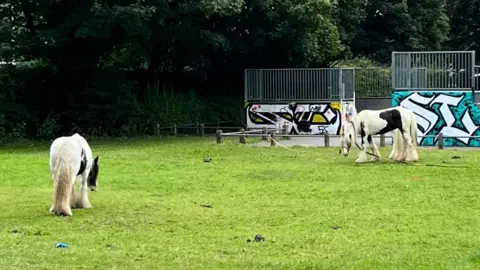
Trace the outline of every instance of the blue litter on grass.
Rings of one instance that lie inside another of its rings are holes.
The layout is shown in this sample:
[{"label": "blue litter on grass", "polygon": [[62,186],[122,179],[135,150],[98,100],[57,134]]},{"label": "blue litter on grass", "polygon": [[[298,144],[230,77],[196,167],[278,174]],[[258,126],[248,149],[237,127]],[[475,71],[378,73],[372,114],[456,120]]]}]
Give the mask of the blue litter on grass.
[{"label": "blue litter on grass", "polygon": [[56,247],[59,248],[65,248],[69,247],[69,245],[65,243],[61,242],[57,244]]}]

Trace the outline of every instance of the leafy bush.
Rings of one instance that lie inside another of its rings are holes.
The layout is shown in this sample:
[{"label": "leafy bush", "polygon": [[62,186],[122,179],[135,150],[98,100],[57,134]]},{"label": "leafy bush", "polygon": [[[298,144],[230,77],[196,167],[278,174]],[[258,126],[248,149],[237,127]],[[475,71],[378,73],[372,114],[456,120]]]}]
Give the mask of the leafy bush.
[{"label": "leafy bush", "polygon": [[38,137],[42,138],[43,139],[53,139],[57,136],[56,135],[60,129],[59,120],[59,116],[52,112],[48,114],[48,115],[44,122],[42,123],[38,129],[37,133]]},{"label": "leafy bush", "polygon": [[[74,84],[82,81],[71,82],[68,95],[57,89],[52,90],[50,86],[55,85],[57,78],[50,76],[51,72],[47,69],[38,67],[9,70],[0,70],[0,101],[2,105],[0,109],[0,138],[29,138],[52,139],[63,134],[72,134],[77,132],[89,136],[138,136],[154,134],[154,128],[157,124],[161,127],[177,125],[226,121],[233,123],[243,123],[243,101],[235,99],[226,100],[223,96],[216,99],[208,99],[199,95],[195,88],[187,91],[176,91],[159,83],[148,85],[144,88],[140,88],[135,80],[113,74],[107,75],[102,74],[87,81],[83,87]],[[42,80],[42,84],[37,83]]]}]

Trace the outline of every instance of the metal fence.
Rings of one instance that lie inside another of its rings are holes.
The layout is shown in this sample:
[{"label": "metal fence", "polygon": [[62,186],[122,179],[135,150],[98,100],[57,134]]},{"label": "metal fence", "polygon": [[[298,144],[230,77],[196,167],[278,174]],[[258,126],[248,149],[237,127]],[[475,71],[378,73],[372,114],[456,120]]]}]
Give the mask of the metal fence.
[{"label": "metal fence", "polygon": [[251,101],[313,101],[336,100],[344,98],[353,98],[355,83],[355,78],[354,69],[348,68],[325,68],[323,69],[249,69],[245,70],[245,99]]},{"label": "metal fence", "polygon": [[354,99],[355,96],[360,97],[390,97],[392,92],[392,81],[391,68],[327,68],[325,69],[251,69],[245,70],[245,99],[251,101],[302,101]]},{"label": "metal fence", "polygon": [[475,51],[433,51],[431,52],[392,52],[392,85],[394,90],[409,90],[452,89],[470,89],[475,86]]},{"label": "metal fence", "polygon": [[480,90],[480,66],[476,65],[474,68],[474,80],[475,82],[474,86],[474,90]]},{"label": "metal fence", "polygon": [[378,97],[383,98],[387,97],[391,97],[392,93],[392,77],[391,68],[362,68],[358,69],[355,69],[355,88],[356,96],[360,98]]}]

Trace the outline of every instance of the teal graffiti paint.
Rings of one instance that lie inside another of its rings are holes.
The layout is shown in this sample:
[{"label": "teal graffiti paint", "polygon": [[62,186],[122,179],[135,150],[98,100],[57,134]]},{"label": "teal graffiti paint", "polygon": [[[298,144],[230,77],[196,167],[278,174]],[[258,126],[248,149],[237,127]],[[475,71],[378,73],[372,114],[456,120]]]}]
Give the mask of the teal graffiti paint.
[{"label": "teal graffiti paint", "polygon": [[[445,146],[463,146],[480,147],[480,139],[476,138],[460,138],[460,136],[480,136],[480,108],[476,107],[474,96],[472,91],[395,91],[392,96],[392,106],[402,106],[411,110],[416,114],[419,133],[425,136],[436,136],[442,131],[445,137],[452,136],[457,138],[445,138],[444,141]],[[423,146],[433,146],[438,144],[437,138],[419,138],[419,144]]]}]

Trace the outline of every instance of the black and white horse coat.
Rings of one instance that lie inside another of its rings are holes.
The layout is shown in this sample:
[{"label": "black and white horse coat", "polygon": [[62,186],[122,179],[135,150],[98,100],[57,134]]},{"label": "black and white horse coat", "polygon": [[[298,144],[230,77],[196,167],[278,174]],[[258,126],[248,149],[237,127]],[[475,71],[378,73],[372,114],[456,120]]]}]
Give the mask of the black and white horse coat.
[{"label": "black and white horse coat", "polygon": [[[417,143],[417,124],[415,116],[413,112],[401,106],[380,110],[364,110],[344,122],[342,126],[341,137],[341,146],[343,149],[343,155],[348,156],[352,141],[360,150],[360,154],[356,162],[366,162],[366,149],[365,144],[368,142],[372,149],[374,155],[371,160],[379,160],[380,154],[372,138],[372,135],[384,134],[393,131],[394,137],[394,145],[392,151],[389,156],[390,159],[409,162],[418,160]],[[357,136],[360,136],[361,144],[357,144]]]},{"label": "black and white horse coat", "polygon": [[[50,168],[54,184],[54,193],[53,204],[49,211],[58,215],[72,216],[71,208],[88,208],[92,207],[88,197],[88,188],[95,192],[97,188],[97,179],[99,172],[98,156],[93,160],[92,151],[85,138],[78,134],[69,136],[60,137],[54,140],[50,148]],[[78,199],[75,192],[75,184],[77,176],[81,176],[81,193]]]}]

